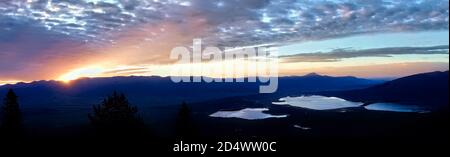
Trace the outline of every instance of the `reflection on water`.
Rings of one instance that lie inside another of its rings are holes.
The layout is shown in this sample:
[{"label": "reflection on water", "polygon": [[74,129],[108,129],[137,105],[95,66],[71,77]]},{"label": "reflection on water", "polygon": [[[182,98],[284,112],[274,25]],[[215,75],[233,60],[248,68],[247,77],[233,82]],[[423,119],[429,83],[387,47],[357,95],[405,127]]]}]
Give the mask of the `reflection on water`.
[{"label": "reflection on water", "polygon": [[[327,110],[342,109],[354,107],[362,107],[363,103],[359,102],[353,102],[342,99],[341,98],[333,97],[318,96],[314,95],[314,96],[287,97],[280,98],[278,102],[272,102],[272,104],[277,105],[287,105],[304,108],[316,110]],[[411,112],[424,113],[429,112],[426,110],[418,106],[410,105],[405,105],[393,103],[375,103],[363,107],[368,110],[380,111],[403,112]],[[346,112],[346,110],[341,110],[341,112]]]},{"label": "reflection on water", "polygon": [[424,113],[429,112],[424,109],[420,107],[411,105],[404,105],[392,103],[375,103],[364,107],[368,110],[383,111],[402,112],[413,112]]},{"label": "reflection on water", "polygon": [[294,127],[302,130],[309,130],[312,128],[302,126],[300,125],[294,125]]},{"label": "reflection on water", "polygon": [[214,113],[209,116],[211,117],[230,118],[238,118],[250,120],[254,120],[272,118],[284,118],[288,116],[286,115],[273,115],[265,113],[262,112],[270,110],[267,108],[247,108],[245,109],[244,109],[236,111],[219,111]]},{"label": "reflection on water", "polygon": [[362,105],[364,103],[354,102],[349,101],[339,98],[335,97],[313,96],[302,96],[298,97],[288,97],[280,98],[279,101],[281,102],[272,102],[272,104],[277,105],[287,105],[304,108],[316,110],[329,110],[346,108],[353,107],[358,107]]}]

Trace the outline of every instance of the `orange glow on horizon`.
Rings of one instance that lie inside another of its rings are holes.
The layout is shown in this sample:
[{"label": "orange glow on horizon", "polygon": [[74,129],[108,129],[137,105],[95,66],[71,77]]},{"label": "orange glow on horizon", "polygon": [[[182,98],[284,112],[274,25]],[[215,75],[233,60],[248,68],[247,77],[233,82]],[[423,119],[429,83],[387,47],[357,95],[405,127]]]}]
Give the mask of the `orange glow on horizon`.
[{"label": "orange glow on horizon", "polygon": [[104,71],[103,68],[96,66],[90,66],[92,67],[87,67],[73,70],[59,77],[57,80],[65,83],[69,83],[70,81],[85,77],[96,77]]},{"label": "orange glow on horizon", "polygon": [[[402,63],[384,64],[361,66],[333,67],[301,68],[292,68],[288,69],[280,67],[279,75],[280,77],[287,76],[300,76],[308,73],[315,72],[322,75],[335,76],[353,76],[363,78],[368,78],[391,77],[393,78],[406,76],[421,73],[435,71],[448,71],[448,63],[432,63],[418,62],[416,63]],[[99,66],[89,66],[73,70],[61,75],[56,80],[66,84],[70,84],[74,80],[82,78],[115,77],[113,76],[159,76],[164,77],[169,76],[170,70],[173,65],[155,65],[143,68],[144,70],[134,67],[117,67],[111,69]],[[27,83],[39,80],[30,80],[26,81],[20,80],[0,80],[0,85],[13,84],[21,82]],[[218,77],[212,74],[206,77]]]}]

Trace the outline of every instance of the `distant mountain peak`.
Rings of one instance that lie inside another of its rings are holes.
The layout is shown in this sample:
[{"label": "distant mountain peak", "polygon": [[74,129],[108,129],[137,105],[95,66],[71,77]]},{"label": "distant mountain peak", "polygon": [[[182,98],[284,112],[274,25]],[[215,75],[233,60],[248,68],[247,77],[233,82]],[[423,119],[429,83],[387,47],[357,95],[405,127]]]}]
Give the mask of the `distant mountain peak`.
[{"label": "distant mountain peak", "polygon": [[383,102],[401,103],[406,105],[410,104],[415,105],[423,105],[426,107],[438,108],[443,107],[448,107],[448,95],[449,91],[448,80],[448,72],[436,72],[421,73],[400,78],[390,81],[374,86],[364,89],[360,89],[347,91],[335,92],[338,94],[330,94],[326,96],[334,96],[357,102]]},{"label": "distant mountain peak", "polygon": [[309,73],[303,76],[322,76],[320,74],[313,72],[311,73]]}]

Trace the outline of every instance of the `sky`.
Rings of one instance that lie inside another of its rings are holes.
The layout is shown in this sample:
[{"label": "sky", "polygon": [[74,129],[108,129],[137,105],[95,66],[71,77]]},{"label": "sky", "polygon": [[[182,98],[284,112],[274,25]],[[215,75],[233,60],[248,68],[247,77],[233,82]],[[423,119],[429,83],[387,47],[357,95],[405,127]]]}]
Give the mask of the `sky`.
[{"label": "sky", "polygon": [[449,16],[449,0],[207,0],[27,0],[1,0],[0,5],[0,84],[41,80],[70,80],[82,77],[100,77],[141,75],[148,76],[153,75],[168,76],[174,63],[169,57],[170,52],[174,47],[192,45],[193,38],[201,38],[205,46],[230,47],[256,47],[263,45],[278,48],[279,71],[280,75],[301,75],[312,72],[335,76],[349,75],[369,78],[400,77],[417,73],[441,70],[448,70]]}]

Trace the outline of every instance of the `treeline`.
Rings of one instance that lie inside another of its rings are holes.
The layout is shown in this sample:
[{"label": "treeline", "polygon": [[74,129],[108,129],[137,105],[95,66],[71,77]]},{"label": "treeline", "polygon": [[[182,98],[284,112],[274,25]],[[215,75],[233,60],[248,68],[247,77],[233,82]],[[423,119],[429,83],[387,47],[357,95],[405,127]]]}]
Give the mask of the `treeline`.
[{"label": "treeline", "polygon": [[[146,126],[142,117],[138,113],[138,108],[130,103],[125,94],[121,93],[115,91],[104,99],[100,104],[94,105],[91,113],[87,115],[92,128],[95,128],[94,136],[101,138],[107,138],[114,137],[131,139],[129,138],[140,138],[146,136],[150,136],[150,129]],[[0,137],[11,138],[16,139],[24,136],[23,116],[20,109],[19,98],[11,88],[3,99],[3,103],[1,113]],[[191,112],[187,104],[184,101],[180,106],[176,119],[175,130],[177,139],[189,139],[195,135],[195,127],[191,118]]]}]

